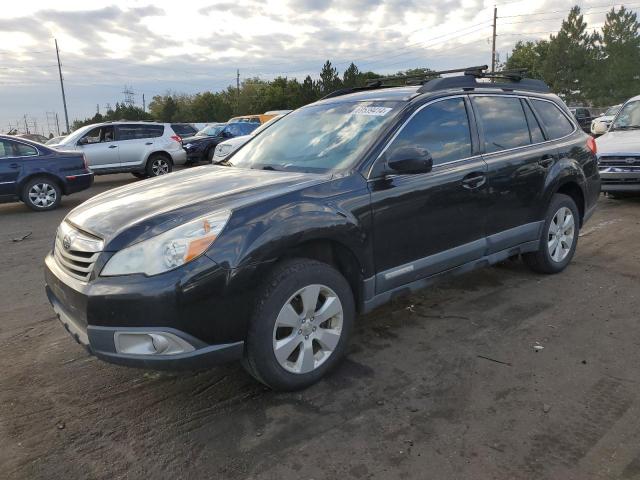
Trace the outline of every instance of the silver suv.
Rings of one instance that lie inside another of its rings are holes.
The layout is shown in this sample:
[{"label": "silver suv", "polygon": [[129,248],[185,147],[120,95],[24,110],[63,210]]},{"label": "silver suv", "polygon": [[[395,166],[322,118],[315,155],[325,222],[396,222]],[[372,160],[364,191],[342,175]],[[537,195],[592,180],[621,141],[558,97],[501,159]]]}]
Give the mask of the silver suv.
[{"label": "silver suv", "polygon": [[51,147],[57,149],[82,151],[91,170],[97,174],[129,172],[140,178],[156,176],[170,173],[175,165],[183,165],[186,161],[186,153],[182,146],[182,139],[175,130],[182,131],[183,124],[156,123],[152,122],[123,122],[106,122],[83,127],[75,131]]}]

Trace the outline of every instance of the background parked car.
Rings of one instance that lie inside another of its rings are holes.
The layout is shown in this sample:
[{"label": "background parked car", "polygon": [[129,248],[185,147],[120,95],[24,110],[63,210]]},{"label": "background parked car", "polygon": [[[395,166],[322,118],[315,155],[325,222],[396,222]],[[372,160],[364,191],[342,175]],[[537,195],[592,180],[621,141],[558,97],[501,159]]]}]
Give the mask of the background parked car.
[{"label": "background parked car", "polygon": [[272,114],[266,113],[268,114],[263,114],[249,115],[239,116],[231,118],[228,123],[243,122],[241,123],[247,122],[260,124],[265,123],[275,116],[277,114]]},{"label": "background parked car", "polygon": [[218,130],[215,130],[215,135],[201,135],[183,139],[183,145],[187,155],[187,159],[189,163],[203,161],[213,162],[215,147],[223,141],[240,136],[248,135],[261,125],[259,123],[249,122],[236,122],[234,123],[228,123]]},{"label": "background parked car", "polygon": [[20,134],[14,135],[14,137],[27,140],[33,141],[42,144],[46,143],[48,140],[48,138],[42,135],[38,134],[26,133],[28,134]]},{"label": "background parked car", "polygon": [[600,135],[605,134],[612,122],[616,114],[621,110],[622,104],[613,106],[606,110],[606,112],[592,120],[591,125],[591,133],[594,135]]},{"label": "background parked car", "polygon": [[61,136],[59,136],[53,137],[45,142],[45,145],[53,145],[61,143],[61,141],[67,136],[65,135]]},{"label": "background parked car", "polygon": [[636,194],[640,193],[640,96],[636,96],[624,103],[606,133],[597,139],[600,175],[602,179],[601,190],[613,197],[632,193]]},{"label": "background parked car", "polygon": [[183,165],[186,161],[186,154],[182,147],[182,138],[172,129],[175,124],[148,122],[107,122],[83,127],[70,134],[58,144],[51,146],[58,149],[75,150],[81,151],[85,154],[89,167],[97,174],[129,172],[140,178],[162,175],[172,171],[174,165]]},{"label": "background parked car", "polygon": [[77,192],[89,188],[93,181],[93,175],[88,168],[83,154],[79,152],[56,151],[41,144],[12,136],[0,136],[0,202],[22,201],[30,208],[37,211],[44,211],[54,209],[60,204],[62,196]]},{"label": "background parked car", "polygon": [[212,124],[206,125],[203,129],[199,130],[194,136],[215,136],[219,134],[227,123],[214,123]]},{"label": "background parked car", "polygon": [[196,134],[198,130],[191,124],[187,123],[171,123],[171,127],[176,134],[181,137],[187,137],[192,136]]},{"label": "background parked car", "polygon": [[589,109],[584,107],[569,107],[569,109],[574,116],[577,120],[580,126],[584,131],[588,133],[590,132],[591,122],[593,117]]},{"label": "background parked car", "polygon": [[229,155],[237,150],[252,138],[257,135],[286,115],[281,114],[273,118],[260,126],[248,135],[239,136],[219,143],[215,148],[214,158],[213,161],[217,163],[223,160]]}]

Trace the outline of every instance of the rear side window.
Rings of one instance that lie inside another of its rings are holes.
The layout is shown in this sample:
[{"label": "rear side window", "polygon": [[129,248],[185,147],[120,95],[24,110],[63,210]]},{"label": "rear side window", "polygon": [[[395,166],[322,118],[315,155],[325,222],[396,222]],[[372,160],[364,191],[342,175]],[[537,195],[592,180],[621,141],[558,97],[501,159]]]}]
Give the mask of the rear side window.
[{"label": "rear side window", "polygon": [[551,102],[535,99],[531,99],[534,108],[541,120],[551,140],[563,137],[568,135],[574,131],[574,127],[572,124],[562,112],[558,106]]},{"label": "rear side window", "polygon": [[432,155],[434,165],[440,164],[469,157],[471,156],[471,142],[469,122],[463,98],[451,98],[431,104],[419,111],[400,132],[389,148],[390,153],[397,148],[412,147],[424,148]]},{"label": "rear side window", "polygon": [[14,144],[15,150],[15,152],[17,156],[36,156],[38,155],[38,151],[34,147],[20,143],[16,143]]},{"label": "rear side window", "polygon": [[530,107],[526,101],[523,101],[522,103],[525,110],[526,117],[530,132],[531,138],[532,143],[542,143],[545,139],[542,130]]},{"label": "rear side window", "polygon": [[525,146],[531,143],[529,130],[522,105],[520,99],[516,97],[484,96],[474,96],[472,99],[484,133],[484,152],[489,153]]},{"label": "rear side window", "polygon": [[160,125],[148,125],[132,124],[130,125],[118,125],[118,140],[124,140],[141,139],[159,137],[163,135],[164,131],[164,126]]},{"label": "rear side window", "polygon": [[174,132],[180,136],[184,137],[193,136],[197,133],[196,129],[190,125],[186,124],[172,124],[171,126]]}]

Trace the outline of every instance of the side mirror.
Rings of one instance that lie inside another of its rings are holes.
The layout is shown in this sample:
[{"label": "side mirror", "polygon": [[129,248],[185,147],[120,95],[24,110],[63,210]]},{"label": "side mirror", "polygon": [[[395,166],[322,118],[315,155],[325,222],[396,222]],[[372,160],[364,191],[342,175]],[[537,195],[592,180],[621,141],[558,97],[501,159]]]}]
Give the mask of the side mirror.
[{"label": "side mirror", "polygon": [[390,170],[402,174],[411,174],[426,173],[431,171],[433,167],[433,160],[431,155],[426,149],[415,147],[402,147],[395,150],[388,156],[387,165]]},{"label": "side mirror", "polygon": [[608,126],[606,125],[602,122],[596,122],[594,125],[594,133],[600,135],[605,134],[608,130]]}]

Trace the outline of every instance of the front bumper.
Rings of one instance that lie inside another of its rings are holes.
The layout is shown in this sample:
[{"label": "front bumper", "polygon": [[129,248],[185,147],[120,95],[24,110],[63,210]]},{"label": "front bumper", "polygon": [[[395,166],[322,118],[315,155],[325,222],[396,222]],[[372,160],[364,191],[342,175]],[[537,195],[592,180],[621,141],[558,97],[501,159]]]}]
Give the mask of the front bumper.
[{"label": "front bumper", "polygon": [[[197,369],[239,359],[243,356],[245,324],[236,317],[239,313],[230,308],[226,299],[211,295],[211,289],[224,289],[225,272],[205,256],[194,262],[193,269],[177,270],[153,277],[133,276],[98,278],[88,283],[80,282],[70,277],[60,268],[50,253],[45,260],[45,276],[47,296],[61,322],[73,337],[91,353],[106,361],[129,366],[159,369]],[[131,333],[169,333],[193,347],[191,351],[169,354],[131,354],[120,351],[117,346],[116,335]]]},{"label": "front bumper", "polygon": [[182,149],[170,152],[171,154],[174,165],[184,165],[187,161],[187,154],[185,150],[183,149]]},{"label": "front bumper", "polygon": [[616,172],[606,171],[601,171],[600,174],[602,182],[601,187],[601,192],[640,192],[640,170],[636,171],[627,171],[629,172],[621,171]]}]

